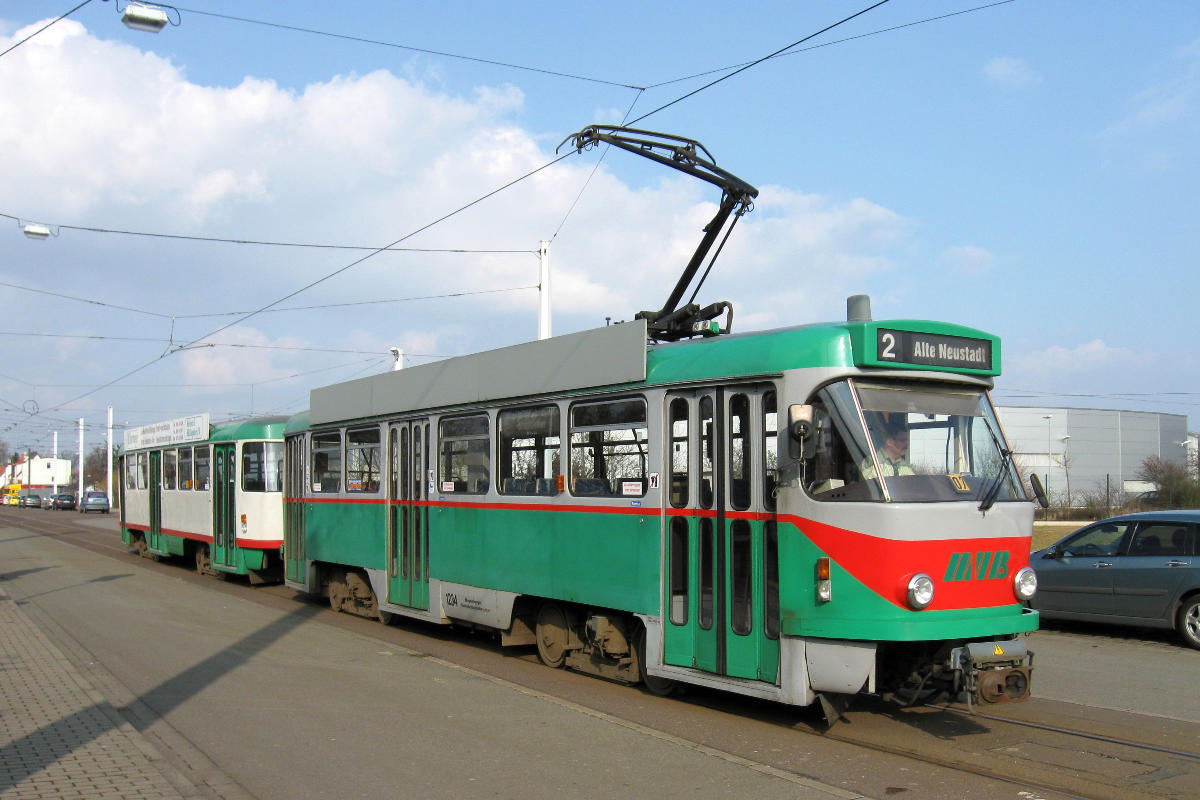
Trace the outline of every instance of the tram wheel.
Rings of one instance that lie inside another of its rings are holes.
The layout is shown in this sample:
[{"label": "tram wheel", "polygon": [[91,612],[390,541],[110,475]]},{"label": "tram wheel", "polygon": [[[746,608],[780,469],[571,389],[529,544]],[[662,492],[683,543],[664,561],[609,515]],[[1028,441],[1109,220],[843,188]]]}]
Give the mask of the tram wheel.
[{"label": "tram wheel", "polygon": [[343,576],[340,574],[331,579],[328,589],[328,594],[331,608],[335,612],[341,612],[348,597],[348,588]]},{"label": "tram wheel", "polygon": [[135,539],[133,544],[136,552],[139,557],[148,557],[148,545],[144,536],[139,534]]},{"label": "tram wheel", "polygon": [[646,632],[643,626],[639,631],[634,644],[639,672],[643,683],[648,691],[657,696],[665,697],[674,693],[677,688],[677,682],[672,679],[649,675],[646,668]]},{"label": "tram wheel", "polygon": [[211,565],[211,560],[207,545],[200,545],[195,550],[196,572],[201,575],[207,575],[212,572]]},{"label": "tram wheel", "polygon": [[1177,628],[1185,643],[1193,648],[1200,649],[1200,596],[1194,596],[1184,601],[1178,613]]},{"label": "tram wheel", "polygon": [[566,614],[558,603],[548,602],[541,605],[537,615],[535,635],[539,658],[547,667],[558,668],[565,664],[569,634]]}]

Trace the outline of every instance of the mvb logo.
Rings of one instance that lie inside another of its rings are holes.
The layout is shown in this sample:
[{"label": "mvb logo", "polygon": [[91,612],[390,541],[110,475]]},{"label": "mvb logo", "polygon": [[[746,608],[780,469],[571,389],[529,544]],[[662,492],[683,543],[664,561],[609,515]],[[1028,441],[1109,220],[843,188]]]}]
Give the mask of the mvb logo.
[{"label": "mvb logo", "polygon": [[993,551],[995,552],[952,553],[943,581],[961,581],[1003,579],[1008,576],[1009,551]]}]

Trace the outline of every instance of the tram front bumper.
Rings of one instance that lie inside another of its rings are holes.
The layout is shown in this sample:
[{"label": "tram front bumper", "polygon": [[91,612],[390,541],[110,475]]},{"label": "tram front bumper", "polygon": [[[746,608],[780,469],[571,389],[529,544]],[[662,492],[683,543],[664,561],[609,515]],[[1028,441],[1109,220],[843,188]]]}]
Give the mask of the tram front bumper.
[{"label": "tram front bumper", "polygon": [[1029,651],[1024,640],[1007,640],[1003,641],[972,642],[951,651],[951,667],[955,672],[957,686],[966,692],[969,706],[973,702],[989,704],[1024,701],[1030,698],[1030,691],[1033,653]]}]

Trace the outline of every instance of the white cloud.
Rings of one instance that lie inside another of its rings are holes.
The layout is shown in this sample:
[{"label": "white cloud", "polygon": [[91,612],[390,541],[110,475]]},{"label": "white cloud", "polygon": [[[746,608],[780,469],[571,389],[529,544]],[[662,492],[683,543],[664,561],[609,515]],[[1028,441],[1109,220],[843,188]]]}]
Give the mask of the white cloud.
[{"label": "white cloud", "polygon": [[[252,76],[226,89],[197,85],[168,59],[91,36],[79,23],[66,19],[5,58],[7,90],[0,96],[0,145],[8,167],[0,193],[0,211],[56,223],[237,238],[379,246],[391,243],[551,160],[556,142],[514,123],[525,99],[508,85],[479,88],[467,96],[449,95],[386,71],[336,76],[293,92]],[[188,314],[254,310],[326,275],[339,274],[282,304],[289,306],[399,298],[536,284],[538,242],[563,226],[551,249],[556,334],[662,306],[716,209],[717,191],[707,184],[673,174],[657,175],[644,187],[622,182],[616,153],[596,172],[575,209],[566,216],[593,169],[594,154],[564,161],[402,242],[407,247],[525,250],[515,254],[386,253],[361,262],[363,251],[266,248],[100,236],[69,230],[52,242],[21,247],[30,262],[0,266],[5,280],[44,269],[79,296],[178,316],[174,339],[189,342],[231,318],[187,319]],[[697,301],[731,300],[738,304],[737,330],[829,318],[846,296],[895,265],[895,252],[909,246],[912,224],[900,215],[862,198],[839,200],[780,187],[764,187],[753,212],[741,221]],[[537,292],[526,290],[448,300],[261,315],[219,337],[248,345],[352,349],[442,356],[509,344],[536,336]],[[296,395],[295,382],[278,379],[357,358],[352,355],[313,355],[284,350],[224,347],[190,350],[161,361],[143,375],[146,381],[210,385],[236,406],[247,394],[216,385],[254,382],[259,411],[279,383],[279,397]],[[131,345],[118,356],[89,344],[96,368],[113,377],[159,356],[162,345]],[[53,306],[80,330],[129,330],[144,323],[76,305]],[[35,329],[46,307],[30,303],[13,311],[12,328]],[[321,386],[347,377],[333,371],[306,380]]]},{"label": "white cloud", "polygon": [[1155,358],[1153,354],[1136,352],[1127,348],[1111,346],[1101,339],[1097,339],[1072,347],[1055,345],[1036,351],[1015,354],[1010,352],[1005,354],[1006,372],[1020,375],[1031,380],[1046,381],[1071,376],[1112,375],[1121,370],[1144,367]]},{"label": "white cloud", "polygon": [[989,83],[1007,89],[1019,89],[1039,85],[1043,80],[1041,75],[1034,70],[1022,59],[1009,56],[991,58],[983,66],[983,75]]},{"label": "white cloud", "polygon": [[940,256],[940,262],[955,272],[966,275],[973,276],[981,275],[989,271],[993,266],[996,259],[995,255],[986,249],[975,246],[966,245],[946,248]]}]

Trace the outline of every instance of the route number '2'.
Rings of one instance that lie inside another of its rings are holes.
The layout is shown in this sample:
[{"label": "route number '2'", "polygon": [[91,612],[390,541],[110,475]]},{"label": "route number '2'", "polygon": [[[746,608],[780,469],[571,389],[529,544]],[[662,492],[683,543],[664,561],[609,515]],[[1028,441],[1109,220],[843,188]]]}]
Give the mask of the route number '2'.
[{"label": "route number '2'", "polygon": [[896,341],[895,333],[890,332],[883,332],[880,337],[880,342],[881,346],[879,356],[880,360],[897,360],[897,355],[895,351]]}]

